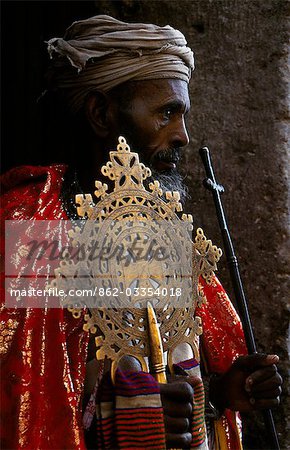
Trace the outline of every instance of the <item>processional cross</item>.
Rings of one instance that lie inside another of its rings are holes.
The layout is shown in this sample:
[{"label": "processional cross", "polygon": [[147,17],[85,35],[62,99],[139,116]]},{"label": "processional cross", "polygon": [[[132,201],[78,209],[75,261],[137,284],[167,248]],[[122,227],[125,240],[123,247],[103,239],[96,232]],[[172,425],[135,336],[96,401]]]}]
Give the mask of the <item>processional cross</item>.
[{"label": "processional cross", "polygon": [[[131,150],[124,137],[120,137],[116,151],[110,151],[110,160],[101,169],[102,174],[114,183],[114,188],[109,192],[108,185],[95,180],[95,189],[96,204],[90,194],[77,194],[76,199],[78,215],[83,219],[82,224],[70,233],[74,247],[85,247],[88,257],[81,261],[63,261],[60,267],[55,271],[56,277],[52,284],[61,288],[66,277],[72,279],[93,292],[85,319],[84,329],[96,335],[97,359],[111,358],[112,362],[112,379],[119,361],[124,356],[130,355],[138,359],[144,371],[148,371],[147,358],[150,362],[150,369],[158,382],[166,382],[163,352],[168,352],[168,365],[172,371],[174,350],[182,343],[189,344],[196,359],[199,359],[197,340],[202,331],[200,318],[195,316],[195,308],[204,301],[198,278],[202,275],[209,284],[222,252],[205,237],[202,229],[198,228],[195,240],[191,241],[192,215],[180,214],[182,210],[179,192],[165,192],[165,200],[158,181],[153,180],[145,187],[143,182],[151,176],[151,170],[139,161],[139,155]],[[75,317],[81,317],[80,298],[70,298],[69,309]],[[100,251],[97,257],[90,257],[96,245]]]}]

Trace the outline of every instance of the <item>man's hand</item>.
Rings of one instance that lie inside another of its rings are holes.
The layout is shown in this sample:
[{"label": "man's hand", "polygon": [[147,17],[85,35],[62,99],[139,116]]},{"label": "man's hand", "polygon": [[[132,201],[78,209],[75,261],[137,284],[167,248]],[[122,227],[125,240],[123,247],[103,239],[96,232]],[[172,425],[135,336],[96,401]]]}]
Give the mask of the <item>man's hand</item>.
[{"label": "man's hand", "polygon": [[273,408],[278,405],[280,401],[282,379],[277,370],[276,365],[280,358],[276,355],[254,354],[240,357],[232,364],[230,369],[222,376],[212,380],[210,387],[210,400],[221,410],[228,408],[235,411],[248,412],[252,410]]},{"label": "man's hand", "polygon": [[167,448],[180,448],[185,449],[190,448],[190,444],[192,440],[191,427],[194,387],[195,383],[200,382],[200,378],[196,377],[174,376],[168,384],[160,384],[160,389],[161,397],[164,413],[164,417]]}]

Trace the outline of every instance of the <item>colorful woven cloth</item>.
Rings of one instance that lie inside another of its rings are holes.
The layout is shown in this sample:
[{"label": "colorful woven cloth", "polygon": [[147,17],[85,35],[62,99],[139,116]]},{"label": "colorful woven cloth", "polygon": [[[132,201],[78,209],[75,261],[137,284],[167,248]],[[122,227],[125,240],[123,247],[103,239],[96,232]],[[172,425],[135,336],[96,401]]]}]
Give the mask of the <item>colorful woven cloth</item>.
[{"label": "colorful woven cloth", "polygon": [[[91,449],[97,442],[97,448],[108,449],[114,448],[129,449],[141,449],[145,447],[152,449],[162,449],[166,447],[163,417],[163,410],[161,402],[159,385],[150,374],[142,372],[125,372],[117,370],[114,384],[112,384],[111,379],[108,373],[97,382],[84,414],[84,424],[87,429],[87,442]],[[192,416],[192,438],[191,448],[198,449],[205,448],[206,434],[204,416],[204,392],[202,380],[198,381],[196,376],[199,371],[199,363],[193,359],[184,362],[180,365],[188,375],[188,382],[194,387],[194,400]]]},{"label": "colorful woven cloth", "polygon": [[[85,449],[81,412],[81,403],[85,369],[88,335],[82,329],[83,319],[75,319],[64,309],[7,309],[2,305],[1,314],[1,355],[2,359],[1,388],[1,445],[3,449]],[[114,389],[106,377],[100,378],[100,384],[95,393],[97,397],[95,425],[97,429],[95,448],[164,448],[163,414],[160,399],[158,385],[148,373],[128,374],[118,373]],[[2,177],[2,190],[3,194],[1,215],[4,220],[45,219],[65,219],[66,215],[62,208],[60,197],[65,167],[57,165],[48,167],[25,167],[14,169]],[[209,370],[220,374],[229,367],[236,356],[246,353],[241,325],[220,283],[216,280],[213,285],[208,286],[201,280],[208,303],[196,312],[203,319],[204,333],[202,342]],[[195,398],[193,428],[193,445],[198,446],[204,438],[202,412],[203,390],[202,386],[195,389]],[[229,449],[237,449],[233,414],[229,413],[223,420],[222,427],[225,433],[226,444]],[[189,361],[182,367],[190,372],[195,369],[197,362]],[[2,227],[1,254],[4,255],[4,231]],[[4,278],[2,273],[1,294],[4,299]]]}]

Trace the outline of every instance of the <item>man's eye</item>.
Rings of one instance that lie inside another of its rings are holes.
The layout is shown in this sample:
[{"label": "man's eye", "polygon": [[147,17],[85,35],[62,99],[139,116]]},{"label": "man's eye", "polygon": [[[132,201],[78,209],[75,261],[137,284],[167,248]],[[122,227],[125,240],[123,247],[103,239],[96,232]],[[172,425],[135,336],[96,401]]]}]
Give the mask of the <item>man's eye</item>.
[{"label": "man's eye", "polygon": [[163,115],[166,120],[170,119],[172,115],[172,109],[168,108],[169,109],[164,110]]}]

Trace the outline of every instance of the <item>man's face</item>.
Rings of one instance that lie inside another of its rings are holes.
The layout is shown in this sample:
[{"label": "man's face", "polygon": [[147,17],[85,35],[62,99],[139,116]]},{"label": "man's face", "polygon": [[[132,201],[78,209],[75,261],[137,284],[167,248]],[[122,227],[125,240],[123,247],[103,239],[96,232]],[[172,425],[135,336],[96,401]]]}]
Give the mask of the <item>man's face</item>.
[{"label": "man's face", "polygon": [[138,82],[134,83],[133,88],[128,90],[133,93],[128,100],[128,105],[122,105],[117,109],[118,113],[115,116],[115,123],[112,129],[112,134],[114,138],[120,135],[125,137],[132,150],[138,152],[140,161],[151,168],[153,179],[158,180],[163,190],[176,190],[180,192],[182,202],[187,197],[187,189],[183,183],[183,178],[178,172],[176,167],[179,161],[181,148],[188,144],[189,140],[185,123],[185,117],[190,108],[187,82],[180,80],[163,79]]},{"label": "man's face", "polygon": [[119,110],[118,119],[118,133],[124,136],[131,147],[131,150],[139,153],[141,162],[147,165],[154,170],[160,172],[170,172],[175,169],[179,159],[179,152],[181,148],[188,144],[189,141],[185,123],[185,116],[190,107],[187,82],[181,80],[167,79],[162,80],[151,80],[139,82],[135,85],[133,97],[130,101],[129,107],[124,110]]}]

